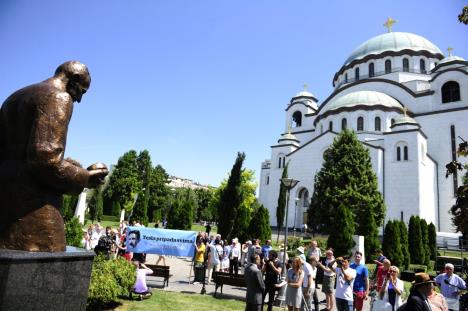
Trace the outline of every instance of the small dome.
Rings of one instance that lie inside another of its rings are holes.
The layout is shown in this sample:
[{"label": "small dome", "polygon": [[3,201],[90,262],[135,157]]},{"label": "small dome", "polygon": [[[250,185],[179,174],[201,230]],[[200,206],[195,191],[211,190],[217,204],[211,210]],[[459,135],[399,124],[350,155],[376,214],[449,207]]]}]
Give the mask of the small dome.
[{"label": "small dome", "polygon": [[294,135],[289,132],[288,133],[282,134],[280,140],[279,138],[278,143],[281,142],[288,141],[295,142],[299,142],[299,141]]},{"label": "small dome", "polygon": [[315,96],[311,93],[305,90],[303,90],[296,94],[293,98],[302,97],[310,97],[315,98]]},{"label": "small dome", "polygon": [[387,51],[399,51],[407,49],[415,51],[427,51],[434,54],[442,54],[439,48],[428,40],[418,35],[404,32],[391,32],[379,35],[372,38],[363,43],[354,50],[345,62],[344,65],[351,63],[352,61],[361,59],[369,55],[377,55]]},{"label": "small dome", "polygon": [[446,57],[440,61],[439,60],[438,65],[448,63],[454,61],[464,61],[466,60],[462,58],[457,56],[449,55],[451,56]]},{"label": "small dome", "polygon": [[393,125],[402,124],[418,124],[418,122],[413,118],[407,115],[403,115],[396,118],[395,117],[395,121]]},{"label": "small dome", "polygon": [[397,100],[390,96],[380,92],[372,91],[356,91],[331,100],[326,105],[320,112],[322,114],[326,112],[335,110],[346,107],[352,107],[365,105],[366,106],[376,106],[392,108],[402,109],[403,107]]}]

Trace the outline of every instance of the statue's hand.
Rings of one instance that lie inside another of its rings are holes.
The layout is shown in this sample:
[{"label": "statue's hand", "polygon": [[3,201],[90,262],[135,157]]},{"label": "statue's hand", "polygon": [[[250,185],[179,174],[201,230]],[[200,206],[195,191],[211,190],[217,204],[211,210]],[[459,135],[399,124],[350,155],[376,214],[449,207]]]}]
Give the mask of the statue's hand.
[{"label": "statue's hand", "polygon": [[104,182],[105,177],[107,176],[109,172],[107,168],[104,164],[100,163],[95,163],[87,168],[87,169],[89,173],[88,184],[88,188],[93,188],[97,186],[102,185]]}]

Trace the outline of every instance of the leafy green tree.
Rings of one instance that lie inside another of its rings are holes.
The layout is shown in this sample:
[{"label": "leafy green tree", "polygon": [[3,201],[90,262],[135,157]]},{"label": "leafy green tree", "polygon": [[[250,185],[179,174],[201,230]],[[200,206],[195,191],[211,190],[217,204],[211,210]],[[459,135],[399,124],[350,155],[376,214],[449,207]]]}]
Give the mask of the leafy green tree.
[{"label": "leafy green tree", "polygon": [[429,264],[430,258],[431,257],[428,233],[428,226],[426,220],[422,218],[420,218],[421,234],[421,241],[424,252],[424,264],[427,265]]},{"label": "leafy green tree", "polygon": [[101,221],[103,214],[103,204],[102,187],[100,186],[92,190],[92,195],[88,203],[89,215],[90,219],[93,221]]},{"label": "leafy green tree", "polygon": [[422,244],[422,237],[420,221],[419,217],[415,216],[411,216],[409,223],[408,235],[409,249],[410,253],[411,263],[416,264],[424,264],[425,260],[425,251]]},{"label": "leafy green tree", "polygon": [[249,226],[249,233],[250,237],[260,239],[261,241],[265,241],[271,239],[271,227],[269,221],[269,214],[268,209],[261,205],[256,202],[254,205],[255,206]]},{"label": "leafy green tree", "polygon": [[437,256],[436,234],[436,229],[435,225],[431,222],[428,226],[428,239],[430,251],[430,260],[431,260],[435,261]]},{"label": "leafy green tree", "polygon": [[167,221],[168,221],[167,225],[169,229],[190,230],[193,220],[193,215],[195,210],[197,202],[195,194],[192,189],[188,188],[177,188],[175,192],[174,198]]},{"label": "leafy green tree", "polygon": [[404,262],[404,258],[402,252],[402,246],[400,240],[400,227],[397,221],[388,221],[385,227],[382,246],[382,250],[386,257],[390,260],[392,264],[398,266],[402,266]]},{"label": "leafy green tree", "polygon": [[152,220],[157,222],[163,219],[167,212],[171,203],[172,193],[168,185],[169,181],[169,177],[165,170],[161,165],[157,165],[152,171],[150,178],[150,183],[149,187],[150,191],[149,197],[148,214],[151,216]]},{"label": "leafy green tree", "polygon": [[[276,212],[277,226],[278,233],[277,238],[277,244],[279,241],[279,239],[281,228],[284,224],[286,205],[286,194],[287,190],[285,186],[280,182],[280,186]],[[288,169],[289,161],[284,168],[283,167],[282,178],[287,178],[288,176]]]},{"label": "leafy green tree", "polygon": [[242,166],[245,159],[245,155],[246,154],[239,152],[233,166],[225,188],[221,192],[218,207],[218,233],[221,234],[224,239],[231,239],[234,223],[239,209],[243,199],[242,196],[241,186],[242,176]]},{"label": "leafy green tree", "polygon": [[82,247],[81,241],[82,243],[83,234],[82,227],[77,217],[72,217],[70,220],[65,223],[65,234],[67,246],[68,245],[76,247]]},{"label": "leafy green tree", "polygon": [[210,208],[210,203],[213,198],[214,194],[214,192],[213,188],[209,187],[208,189],[201,188],[195,189],[195,193],[197,197],[198,205],[198,206],[195,217],[196,221],[205,220],[209,220],[209,221],[213,219],[212,212]]},{"label": "leafy green tree", "polygon": [[137,220],[146,226],[148,225],[148,206],[150,195],[150,182],[152,171],[152,164],[150,155],[148,151],[144,150],[145,151],[140,152],[137,158],[138,176],[142,184],[142,188],[139,193],[138,199],[135,203],[132,218]]},{"label": "leafy green tree", "polygon": [[334,209],[330,215],[331,219],[330,224],[330,233],[327,242],[327,246],[334,249],[335,254],[342,256],[349,255],[350,250],[355,244],[353,237],[355,228],[352,214],[350,210],[346,208],[344,204],[338,204],[337,208]]},{"label": "leafy green tree", "polygon": [[462,10],[461,14],[458,15],[458,19],[460,23],[462,23],[466,25],[468,25],[468,6],[465,6]]},{"label": "leafy green tree", "polygon": [[406,269],[408,268],[411,261],[409,249],[408,244],[408,230],[404,222],[403,221],[399,221],[395,223],[398,225],[400,231],[399,236],[400,234],[400,241],[401,249],[403,257],[402,267]]},{"label": "leafy green tree", "polygon": [[70,195],[64,194],[63,196],[62,215],[64,219],[65,222],[71,220],[74,215],[75,210],[78,202],[79,195]]},{"label": "leafy green tree", "polygon": [[120,157],[117,164],[112,170],[109,178],[109,182],[103,193],[107,200],[119,202],[120,207],[124,208],[128,213],[133,207],[134,201],[137,193],[141,192],[142,187],[143,188],[140,177],[137,159],[138,157],[136,151],[130,150]]},{"label": "leafy green tree", "polygon": [[352,213],[356,234],[371,238],[365,254],[373,253],[378,244],[376,239],[378,227],[382,225],[385,213],[385,207],[382,195],[378,190],[377,178],[372,167],[369,152],[357,138],[356,133],[344,129],[334,140],[333,144],[324,153],[324,160],[321,170],[316,174],[313,194],[308,212],[309,225],[313,229],[326,234],[332,234],[334,215],[338,206],[342,205]]}]

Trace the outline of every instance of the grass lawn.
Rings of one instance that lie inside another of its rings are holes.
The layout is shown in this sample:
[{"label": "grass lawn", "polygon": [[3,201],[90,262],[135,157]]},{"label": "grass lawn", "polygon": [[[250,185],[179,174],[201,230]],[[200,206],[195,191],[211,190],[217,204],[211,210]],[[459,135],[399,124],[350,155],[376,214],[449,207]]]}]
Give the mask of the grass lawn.
[{"label": "grass lawn", "polygon": [[122,311],[153,310],[176,311],[184,310],[191,311],[201,311],[222,310],[226,311],[243,310],[245,309],[245,302],[238,300],[221,298],[219,299],[210,295],[190,294],[185,294],[153,289],[153,296],[142,301],[136,301],[122,300],[122,305],[114,310]]}]

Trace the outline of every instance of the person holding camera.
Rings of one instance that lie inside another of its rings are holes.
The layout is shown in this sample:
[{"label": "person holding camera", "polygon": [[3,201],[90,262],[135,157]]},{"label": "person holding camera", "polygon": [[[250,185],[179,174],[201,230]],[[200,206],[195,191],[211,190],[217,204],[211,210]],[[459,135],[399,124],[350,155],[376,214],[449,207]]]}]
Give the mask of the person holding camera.
[{"label": "person holding camera", "polygon": [[334,306],[334,298],[335,276],[336,276],[335,271],[336,265],[335,259],[333,255],[333,249],[329,248],[326,252],[326,258],[323,263],[319,262],[318,265],[324,272],[322,284],[322,291],[326,296],[326,310],[332,311]]},{"label": "person holding camera", "polygon": [[269,252],[268,258],[264,259],[264,264],[261,271],[265,274],[265,291],[263,301],[268,293],[268,307],[267,311],[271,311],[273,307],[275,296],[276,290],[279,289],[275,286],[280,282],[280,277],[282,269],[281,264],[277,257],[277,252],[273,250]]},{"label": "person holding camera", "polygon": [[349,260],[342,257],[336,258],[337,267],[336,269],[332,267],[337,276],[336,281],[336,306],[338,311],[353,311],[353,289],[354,281],[356,277],[356,270],[352,269],[349,265]]}]

